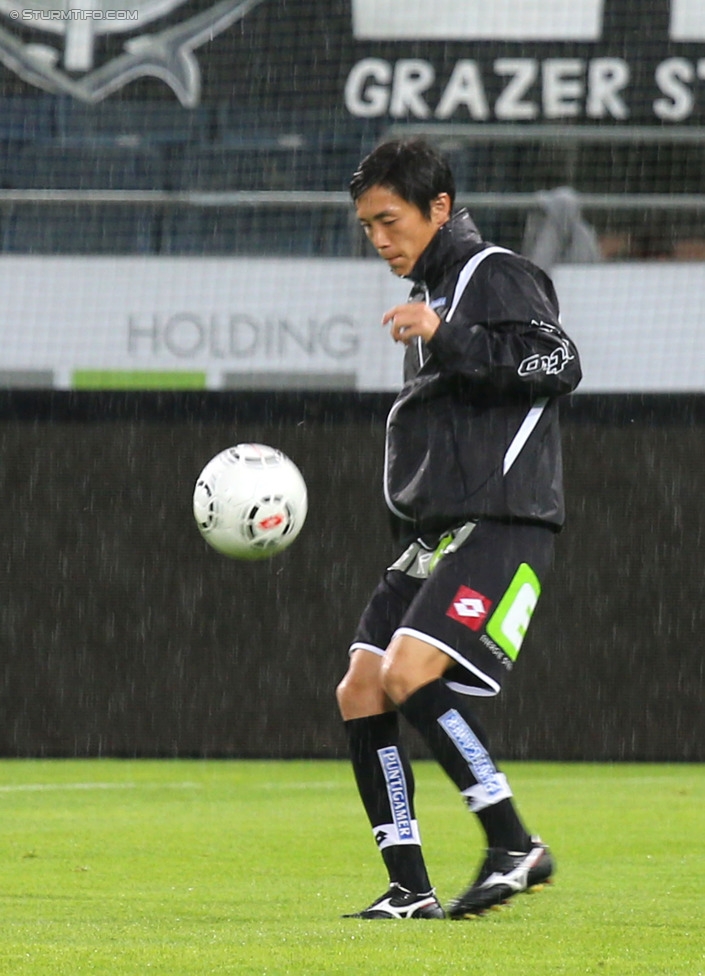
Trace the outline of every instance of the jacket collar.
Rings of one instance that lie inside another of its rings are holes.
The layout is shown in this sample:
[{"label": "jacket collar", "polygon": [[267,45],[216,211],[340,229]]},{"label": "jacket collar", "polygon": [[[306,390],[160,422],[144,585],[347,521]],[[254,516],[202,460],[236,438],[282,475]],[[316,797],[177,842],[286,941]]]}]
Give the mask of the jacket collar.
[{"label": "jacket collar", "polygon": [[436,233],[419,258],[408,277],[416,282],[424,282],[431,290],[438,285],[451,266],[457,262],[464,259],[471,253],[479,249],[483,242],[477,227],[466,209],[460,209]]}]

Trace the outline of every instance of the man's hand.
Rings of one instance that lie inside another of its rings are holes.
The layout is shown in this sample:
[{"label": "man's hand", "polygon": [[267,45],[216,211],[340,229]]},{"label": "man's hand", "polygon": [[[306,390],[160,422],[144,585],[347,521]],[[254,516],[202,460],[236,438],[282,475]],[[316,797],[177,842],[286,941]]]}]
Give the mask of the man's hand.
[{"label": "man's hand", "polygon": [[435,311],[426,304],[421,302],[415,302],[395,306],[386,312],[381,320],[383,325],[391,324],[390,334],[394,341],[407,344],[419,336],[425,343],[434,335],[441,321]]}]

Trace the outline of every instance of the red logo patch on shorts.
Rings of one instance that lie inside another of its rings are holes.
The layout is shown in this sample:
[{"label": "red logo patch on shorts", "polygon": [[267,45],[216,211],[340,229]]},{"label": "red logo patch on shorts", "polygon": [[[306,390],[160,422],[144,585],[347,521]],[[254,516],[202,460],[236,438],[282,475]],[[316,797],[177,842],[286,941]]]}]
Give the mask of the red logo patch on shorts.
[{"label": "red logo patch on shorts", "polygon": [[446,612],[446,615],[475,631],[479,630],[485,620],[493,602],[483,595],[472,589],[463,585],[458,590]]}]

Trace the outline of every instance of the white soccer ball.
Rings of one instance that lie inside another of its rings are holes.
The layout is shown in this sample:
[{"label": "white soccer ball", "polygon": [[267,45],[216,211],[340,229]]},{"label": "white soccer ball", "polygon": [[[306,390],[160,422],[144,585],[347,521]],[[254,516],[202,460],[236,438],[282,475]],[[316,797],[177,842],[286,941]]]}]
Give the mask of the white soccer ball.
[{"label": "white soccer ball", "polygon": [[301,473],[293,462],[279,450],[262,444],[242,443],[222,451],[208,462],[197,480],[193,497],[193,510],[197,525],[205,540],[220,553],[234,559],[255,560],[267,558],[287,548],[301,532],[307,513],[307,488]]}]

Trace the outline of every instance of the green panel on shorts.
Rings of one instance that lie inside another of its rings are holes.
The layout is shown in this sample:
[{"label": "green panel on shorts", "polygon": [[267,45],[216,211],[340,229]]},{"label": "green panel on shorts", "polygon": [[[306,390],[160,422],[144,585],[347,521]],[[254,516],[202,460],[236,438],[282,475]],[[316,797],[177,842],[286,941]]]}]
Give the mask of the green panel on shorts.
[{"label": "green panel on shorts", "polygon": [[516,660],[541,592],[541,585],[532,568],[526,563],[521,563],[509,586],[486,625],[486,632],[512,661]]}]

